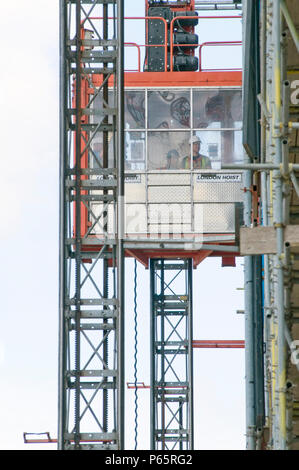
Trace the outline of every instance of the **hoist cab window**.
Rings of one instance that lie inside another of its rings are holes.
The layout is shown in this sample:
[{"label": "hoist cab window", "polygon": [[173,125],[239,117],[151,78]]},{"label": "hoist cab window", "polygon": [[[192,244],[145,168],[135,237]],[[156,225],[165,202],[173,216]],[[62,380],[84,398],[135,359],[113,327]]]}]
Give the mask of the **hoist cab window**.
[{"label": "hoist cab window", "polygon": [[[243,185],[241,171],[226,171],[221,169],[221,163],[242,163],[241,120],[241,89],[236,87],[225,89],[220,87],[168,88],[149,87],[141,88],[126,87],[125,94],[125,216],[126,221],[125,238],[129,240],[158,238],[179,240],[190,239],[195,240],[203,234],[232,234],[235,230],[235,204],[243,202]],[[89,151],[91,167],[102,166],[103,133],[97,132]],[[114,155],[112,133],[106,132],[107,143],[108,167],[115,168],[115,162],[110,162]],[[103,120],[102,99],[100,93],[93,102],[98,112],[93,119],[96,125]],[[104,203],[95,201],[92,205],[93,215],[90,221],[92,228],[95,224],[96,216],[104,211]],[[108,212],[108,220],[113,228],[112,214]],[[95,235],[101,236],[101,232],[95,231]],[[113,107],[113,98],[109,102]],[[112,123],[110,115],[108,123]]]},{"label": "hoist cab window", "polygon": [[173,170],[219,170],[222,163],[237,163],[242,161],[241,130],[241,89],[208,89],[204,90],[190,89],[159,89],[133,90],[127,89],[125,93],[125,137],[126,147],[125,151],[126,165],[126,170],[164,171]]}]

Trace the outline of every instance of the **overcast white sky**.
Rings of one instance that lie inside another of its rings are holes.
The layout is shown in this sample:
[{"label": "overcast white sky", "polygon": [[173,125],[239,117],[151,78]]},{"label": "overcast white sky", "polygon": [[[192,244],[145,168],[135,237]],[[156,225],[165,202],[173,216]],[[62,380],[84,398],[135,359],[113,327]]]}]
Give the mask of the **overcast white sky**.
[{"label": "overcast white sky", "polygon": [[[37,432],[50,431],[52,437],[57,437],[57,367],[58,303],[58,134],[59,30],[58,0],[14,0],[14,2],[2,2],[0,21],[1,59],[0,118],[1,140],[1,165],[2,175],[0,189],[1,199],[1,267],[0,271],[1,291],[0,368],[1,379],[0,398],[0,449],[51,449],[53,445],[37,446],[23,444],[23,432]],[[195,441],[197,449],[243,449],[245,444],[244,369],[244,350],[194,350],[196,387],[195,394]],[[235,315],[243,306],[243,292],[235,289],[243,287],[242,260],[238,261],[238,268],[221,268],[221,259],[205,261],[194,274],[194,339],[244,339],[243,315]],[[139,265],[141,309],[144,315],[148,314],[148,273]],[[142,0],[126,0],[127,15],[144,16],[144,7]],[[128,262],[128,319],[132,314],[132,262]],[[218,40],[212,32],[213,28],[202,25],[204,40]],[[139,425],[142,434],[149,427],[146,412]],[[141,408],[147,404],[148,391],[139,391]],[[239,39],[240,28],[236,33],[230,27],[226,40]],[[140,369],[140,380],[149,383],[148,368]],[[128,409],[132,408],[133,392],[127,391]],[[133,381],[133,371],[127,366],[127,381]],[[140,442],[140,448],[147,448],[147,435]],[[132,440],[128,439],[128,447],[132,447]],[[128,355],[134,351],[127,348]]]}]

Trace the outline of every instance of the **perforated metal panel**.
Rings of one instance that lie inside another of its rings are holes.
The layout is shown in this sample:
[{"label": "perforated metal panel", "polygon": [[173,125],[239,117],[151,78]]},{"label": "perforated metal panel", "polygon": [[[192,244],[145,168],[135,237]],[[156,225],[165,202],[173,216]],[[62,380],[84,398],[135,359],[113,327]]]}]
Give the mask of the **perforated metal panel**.
[{"label": "perforated metal panel", "polygon": [[[242,175],[238,173],[227,173],[219,171],[189,172],[176,173],[172,171],[168,173],[138,173],[127,174],[125,196],[125,231],[127,239],[138,238],[146,236],[150,237],[160,233],[166,238],[180,238],[182,234],[235,233],[235,202],[242,202],[243,196],[243,188]],[[104,215],[104,207],[102,203],[93,203],[90,220],[92,228],[92,233],[101,236],[103,232]],[[109,233],[114,233],[114,223],[111,210],[108,214],[108,225]],[[99,190],[94,192],[99,195]]]},{"label": "perforated metal panel", "polygon": [[151,204],[153,202],[160,203],[168,202],[173,203],[191,203],[191,190],[190,186],[155,186],[153,187],[148,187],[148,199]]},{"label": "perforated metal panel", "polygon": [[178,224],[185,223],[191,223],[191,204],[165,204],[149,204],[148,211],[149,219],[149,223],[174,223]]},{"label": "perforated metal panel", "polygon": [[193,176],[194,192],[194,202],[243,202],[243,192],[242,175],[239,173],[232,173],[210,172],[208,173],[198,173]]},{"label": "perforated metal panel", "polygon": [[144,235],[147,233],[147,208],[146,204],[133,204],[125,204],[125,232],[128,236],[132,236],[136,237]]},{"label": "perforated metal panel", "polygon": [[189,172],[168,172],[162,171],[164,172],[151,174],[150,172],[148,175],[148,184],[149,186],[156,185],[161,186],[168,185],[166,186],[177,185],[190,185],[191,182],[190,177],[191,176]]},{"label": "perforated metal panel", "polygon": [[[243,198],[242,182],[214,182],[213,180],[210,182],[201,182],[199,179],[201,175],[194,175],[194,202],[242,202]],[[214,175],[218,176],[219,174]]]},{"label": "perforated metal panel", "polygon": [[148,231],[150,236],[154,235],[155,234],[163,234],[163,238],[176,239],[181,240],[183,234],[191,234],[192,232],[192,228],[191,224],[175,224],[171,225],[167,224],[158,224],[151,223],[149,226]]},{"label": "perforated metal panel", "polygon": [[200,231],[202,226],[202,233],[233,233],[235,230],[235,209],[233,204],[219,203],[221,204],[194,204],[194,232]]}]

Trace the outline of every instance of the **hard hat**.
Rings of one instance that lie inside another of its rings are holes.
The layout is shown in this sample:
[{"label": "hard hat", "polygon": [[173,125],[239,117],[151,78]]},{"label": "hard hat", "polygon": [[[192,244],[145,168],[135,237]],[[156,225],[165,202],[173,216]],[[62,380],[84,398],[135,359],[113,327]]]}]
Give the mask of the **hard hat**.
[{"label": "hard hat", "polygon": [[201,143],[201,139],[196,135],[194,135],[190,138],[189,142],[190,144],[193,143],[197,142]]}]

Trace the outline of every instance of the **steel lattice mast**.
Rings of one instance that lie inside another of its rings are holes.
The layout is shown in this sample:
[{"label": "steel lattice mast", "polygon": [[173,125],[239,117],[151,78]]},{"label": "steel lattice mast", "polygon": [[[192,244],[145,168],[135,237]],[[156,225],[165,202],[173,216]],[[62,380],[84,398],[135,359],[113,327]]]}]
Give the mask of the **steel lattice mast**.
[{"label": "steel lattice mast", "polygon": [[180,450],[193,449],[193,364],[192,339],[192,259],[176,260],[152,259],[151,264],[151,399],[151,448],[165,450]]},{"label": "steel lattice mast", "polygon": [[[59,407],[58,448],[63,449],[122,449],[124,445],[124,315],[124,264],[122,231],[123,223],[124,170],[123,161],[123,0],[60,0],[60,221],[60,324],[59,347]],[[113,80],[113,93],[108,93],[108,81]],[[99,141],[103,147],[101,156],[96,150]],[[102,103],[101,108],[93,106],[96,100]],[[102,236],[95,236],[96,230],[100,228]],[[95,86],[93,82],[95,75],[100,85]],[[108,139],[111,143],[108,150]]]}]

